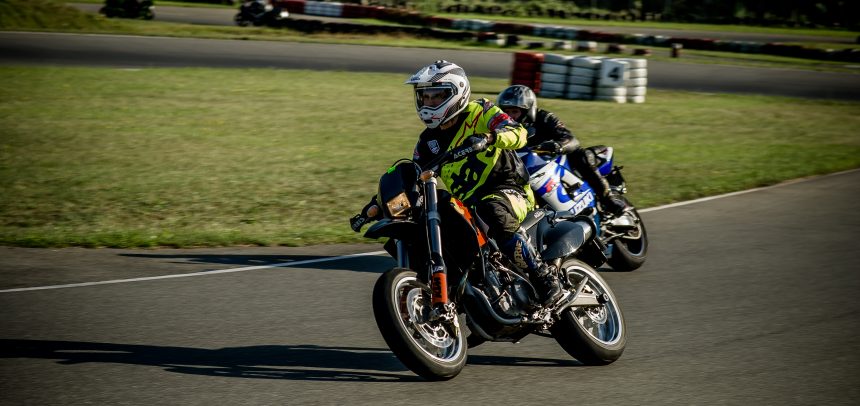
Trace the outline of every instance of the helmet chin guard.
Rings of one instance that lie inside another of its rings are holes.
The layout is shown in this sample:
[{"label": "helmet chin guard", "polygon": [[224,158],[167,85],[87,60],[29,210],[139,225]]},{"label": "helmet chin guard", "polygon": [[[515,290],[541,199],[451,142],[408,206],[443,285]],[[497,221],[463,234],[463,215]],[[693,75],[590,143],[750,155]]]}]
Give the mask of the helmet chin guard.
[{"label": "helmet chin guard", "polygon": [[408,79],[405,83],[414,86],[416,101],[416,111],[419,117],[427,127],[432,129],[457,116],[465,107],[469,101],[470,93],[470,84],[464,70],[459,66],[450,62],[440,60],[422,68]]}]

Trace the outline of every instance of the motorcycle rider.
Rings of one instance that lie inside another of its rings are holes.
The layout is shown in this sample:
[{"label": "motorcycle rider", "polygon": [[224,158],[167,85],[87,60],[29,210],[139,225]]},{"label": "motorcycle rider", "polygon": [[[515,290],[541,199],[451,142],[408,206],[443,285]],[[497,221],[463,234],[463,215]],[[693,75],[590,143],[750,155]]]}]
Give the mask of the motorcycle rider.
[{"label": "motorcycle rider", "polygon": [[[538,252],[520,227],[520,223],[534,206],[534,198],[528,184],[528,175],[521,160],[514,151],[526,146],[527,130],[487,99],[470,100],[470,83],[462,67],[441,59],[421,69],[405,82],[415,88],[416,110],[426,128],[420,135],[413,153],[413,160],[423,166],[449,150],[464,145],[471,145],[481,153],[471,154],[461,160],[445,164],[441,167],[439,176],[452,194],[473,208],[488,227],[488,236],[498,243],[504,254],[522,269],[526,270],[543,303],[550,304],[559,299],[562,294],[559,280],[551,266],[543,262]],[[357,232],[366,221],[380,218],[381,214],[374,197],[361,213],[351,219],[351,227]]]},{"label": "motorcycle rider", "polygon": [[627,207],[625,201],[615,192],[611,190],[606,179],[599,174],[595,155],[591,150],[581,147],[579,141],[555,114],[546,110],[537,108],[537,99],[535,94],[529,87],[522,85],[512,85],[501,92],[497,98],[497,104],[504,112],[527,128],[529,133],[527,147],[535,147],[539,150],[550,151],[557,155],[565,154],[573,167],[593,189],[602,207],[617,216],[622,214]]}]

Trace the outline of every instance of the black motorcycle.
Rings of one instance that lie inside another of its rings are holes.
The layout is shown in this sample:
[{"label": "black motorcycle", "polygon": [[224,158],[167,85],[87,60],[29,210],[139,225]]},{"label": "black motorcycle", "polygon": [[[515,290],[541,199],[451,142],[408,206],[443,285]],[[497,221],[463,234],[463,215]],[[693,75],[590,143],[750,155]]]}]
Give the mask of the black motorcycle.
[{"label": "black motorcycle", "polygon": [[255,26],[266,26],[275,27],[280,26],[289,15],[289,12],[283,8],[274,6],[270,3],[264,0],[249,0],[242,3],[239,8],[239,12],[235,15],[234,20],[237,25],[242,26],[254,25]]},{"label": "black motorcycle", "polygon": [[152,20],[154,17],[154,6],[152,0],[106,0],[104,6],[98,11],[109,18],[118,17],[123,18]]},{"label": "black motorcycle", "polygon": [[[436,175],[441,165],[486,149],[486,141],[477,139],[474,144],[453,149],[422,169],[412,160],[399,160],[380,178],[377,198],[383,217],[366,231],[365,237],[376,239],[388,237],[385,248],[398,264],[381,275],[373,289],[373,309],[378,328],[391,350],[406,367],[428,380],[443,380],[455,377],[466,364],[467,349],[486,341],[518,342],[530,333],[553,337],[567,353],[586,365],[610,364],[621,356],[627,342],[627,329],[616,296],[594,267],[605,262],[604,247],[595,236],[597,228],[588,215],[537,209],[521,224],[563,283],[564,295],[552,305],[543,306],[525,271],[516,267],[485,234],[486,226],[472,210],[443,190],[437,190]],[[356,218],[367,219],[367,213],[352,218],[354,230]]]}]

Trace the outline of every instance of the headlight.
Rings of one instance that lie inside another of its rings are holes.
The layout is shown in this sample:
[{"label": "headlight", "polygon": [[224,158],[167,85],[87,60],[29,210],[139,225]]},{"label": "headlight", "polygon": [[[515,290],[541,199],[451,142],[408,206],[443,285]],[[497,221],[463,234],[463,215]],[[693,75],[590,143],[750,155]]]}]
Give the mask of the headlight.
[{"label": "headlight", "polygon": [[394,217],[398,217],[411,207],[409,200],[405,192],[401,192],[401,193],[386,202],[386,205],[390,214]]}]

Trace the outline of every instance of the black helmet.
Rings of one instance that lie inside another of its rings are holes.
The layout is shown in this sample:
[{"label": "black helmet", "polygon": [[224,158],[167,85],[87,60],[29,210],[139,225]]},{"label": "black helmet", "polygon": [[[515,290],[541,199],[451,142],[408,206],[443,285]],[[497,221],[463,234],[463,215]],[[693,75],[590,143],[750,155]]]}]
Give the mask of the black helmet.
[{"label": "black helmet", "polygon": [[498,96],[496,104],[503,109],[513,107],[519,108],[523,110],[523,114],[520,119],[520,123],[533,123],[535,119],[537,110],[537,101],[535,93],[529,87],[522,85],[512,85],[501,92]]}]

